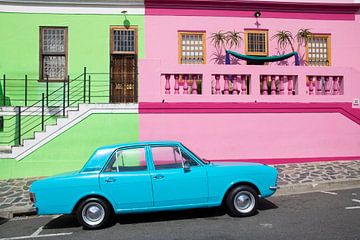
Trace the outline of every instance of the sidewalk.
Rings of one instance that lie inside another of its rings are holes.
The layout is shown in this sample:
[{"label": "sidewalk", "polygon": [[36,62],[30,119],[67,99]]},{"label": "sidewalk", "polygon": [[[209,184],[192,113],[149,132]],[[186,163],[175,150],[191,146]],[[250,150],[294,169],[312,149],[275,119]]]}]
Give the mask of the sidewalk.
[{"label": "sidewalk", "polygon": [[284,164],[274,165],[278,170],[279,174],[278,181],[280,188],[275,195],[286,195],[295,194],[318,191],[325,191],[350,188],[360,187],[360,160],[352,160],[350,161],[339,161],[323,162],[301,163]]},{"label": "sidewalk", "polygon": [[[353,160],[351,161],[341,161],[323,162],[282,164],[274,165],[278,170],[279,174],[278,181],[280,188],[275,195],[285,195],[302,193],[316,191],[324,191],[360,187],[360,160]],[[27,179],[20,179],[0,180],[0,217],[5,217],[9,218],[16,214],[32,213],[33,209],[29,200],[29,194],[28,192],[30,184],[37,178],[31,178]]]}]

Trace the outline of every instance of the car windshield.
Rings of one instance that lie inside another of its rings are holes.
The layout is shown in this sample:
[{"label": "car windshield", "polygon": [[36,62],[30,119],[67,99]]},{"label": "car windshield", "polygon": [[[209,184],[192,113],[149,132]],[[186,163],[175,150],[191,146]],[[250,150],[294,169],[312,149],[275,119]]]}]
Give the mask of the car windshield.
[{"label": "car windshield", "polygon": [[210,165],[210,161],[208,160],[203,159],[199,157],[192,151],[188,149],[185,145],[181,144],[182,146],[183,147],[189,152],[191,153],[198,159],[203,163],[208,165],[209,163]]},{"label": "car windshield", "polygon": [[106,149],[97,149],[84,166],[82,170],[82,172],[86,172],[99,171],[103,168],[104,164],[106,163],[114,149],[110,148]]}]

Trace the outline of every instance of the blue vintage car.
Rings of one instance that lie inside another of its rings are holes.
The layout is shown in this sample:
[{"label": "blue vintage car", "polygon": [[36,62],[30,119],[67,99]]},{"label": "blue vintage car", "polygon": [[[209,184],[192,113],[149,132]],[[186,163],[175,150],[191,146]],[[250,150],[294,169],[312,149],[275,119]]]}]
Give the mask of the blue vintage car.
[{"label": "blue vintage car", "polygon": [[76,214],[81,225],[87,229],[94,229],[104,227],[111,219],[112,214],[184,209],[225,205],[232,216],[249,216],[256,212],[259,197],[265,198],[274,194],[277,188],[277,170],[269,166],[255,163],[211,162],[201,159],[179,142],[143,142],[102,147],[96,150],[81,170],[51,177],[36,181],[31,185],[30,196],[39,214]]}]

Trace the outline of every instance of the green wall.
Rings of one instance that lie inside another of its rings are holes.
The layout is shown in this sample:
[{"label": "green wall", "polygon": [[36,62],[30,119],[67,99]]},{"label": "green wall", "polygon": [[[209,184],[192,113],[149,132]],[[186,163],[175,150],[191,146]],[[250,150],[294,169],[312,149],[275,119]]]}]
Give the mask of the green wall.
[{"label": "green wall", "polygon": [[[78,14],[35,14],[13,13],[0,13],[0,75],[2,80],[3,73],[6,74],[7,82],[7,102],[13,105],[23,105],[23,101],[19,101],[23,96],[23,91],[16,87],[24,85],[24,75],[27,74],[29,79],[28,87],[34,90],[33,95],[30,99],[38,99],[45,88],[45,83],[38,82],[39,76],[39,26],[64,26],[68,27],[68,73],[72,79],[80,75],[83,71],[83,67],[87,67],[88,72],[97,73],[109,73],[110,65],[110,26],[119,26],[123,25],[124,17],[122,14],[114,15]],[[127,18],[133,26],[138,26],[138,57],[143,59],[144,53],[144,15],[128,15]],[[93,94],[100,93],[101,95],[108,94],[108,75],[102,74],[91,80],[95,82],[92,88]],[[59,84],[51,83],[50,89],[59,87]],[[1,97],[0,106],[3,101]]]},{"label": "green wall", "polygon": [[61,134],[20,161],[13,159],[0,159],[0,179],[31,177],[42,176],[47,176],[67,171],[77,170],[81,168],[96,148],[105,145],[138,141],[139,137],[138,127],[139,125],[138,114],[127,114],[106,113],[102,114],[93,114],[71,128]]}]

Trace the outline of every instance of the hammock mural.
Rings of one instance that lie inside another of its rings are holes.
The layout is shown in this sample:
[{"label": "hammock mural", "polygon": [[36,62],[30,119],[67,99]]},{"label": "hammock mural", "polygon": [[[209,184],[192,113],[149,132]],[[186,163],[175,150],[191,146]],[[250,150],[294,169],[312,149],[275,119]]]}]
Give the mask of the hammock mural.
[{"label": "hammock mural", "polygon": [[253,56],[245,55],[228,50],[226,50],[226,55],[225,64],[230,64],[230,55],[242,60],[251,61],[261,63],[268,62],[272,62],[281,61],[289,58],[293,56],[295,56],[295,65],[298,66],[300,65],[299,56],[297,52],[292,52],[288,54],[283,55],[265,56]]}]

